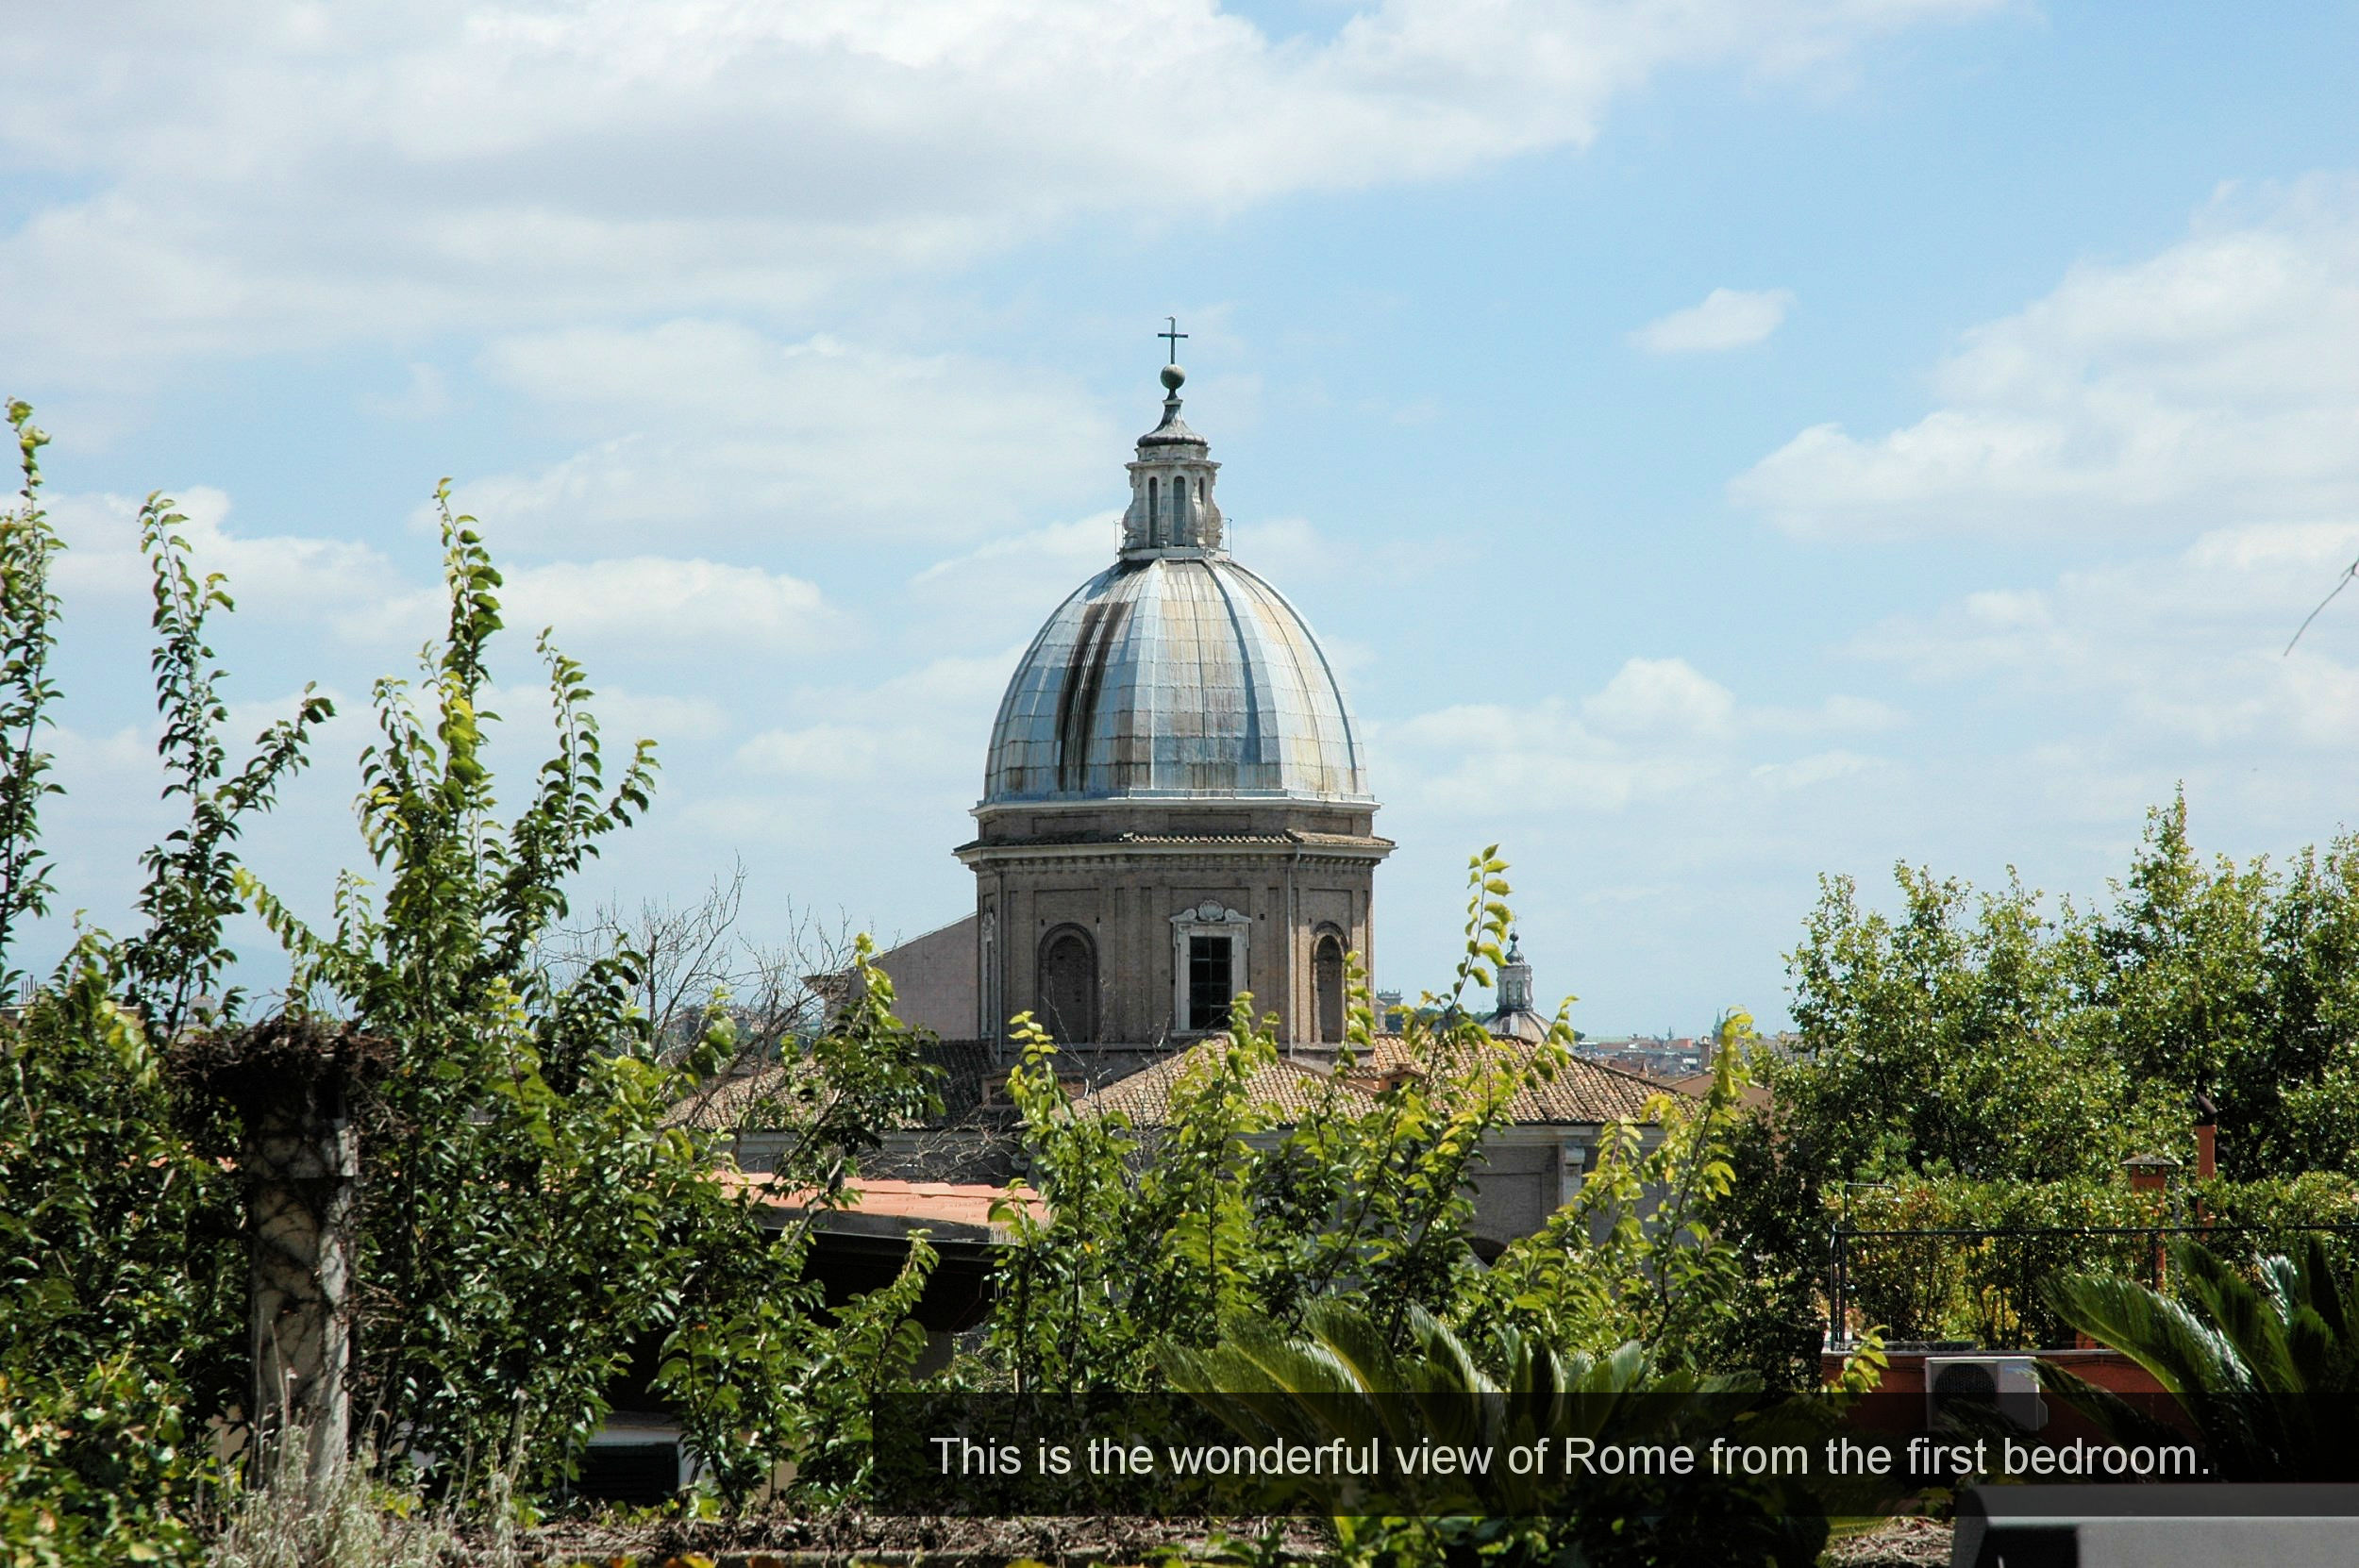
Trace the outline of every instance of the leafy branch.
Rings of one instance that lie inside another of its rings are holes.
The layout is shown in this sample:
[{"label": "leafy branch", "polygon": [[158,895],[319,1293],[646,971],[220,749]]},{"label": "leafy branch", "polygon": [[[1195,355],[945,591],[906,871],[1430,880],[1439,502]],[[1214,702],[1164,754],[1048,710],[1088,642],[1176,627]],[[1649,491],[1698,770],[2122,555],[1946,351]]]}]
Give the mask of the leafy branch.
[{"label": "leafy branch", "polygon": [[[224,675],[205,639],[209,613],[235,609],[221,573],[196,576],[180,525],[187,522],[167,498],[151,494],[141,510],[141,543],[151,569],[155,645],[150,663],[164,728],[157,749],[169,769],[164,797],[186,797],[188,820],[141,857],[149,876],[136,906],[147,921],[143,933],[125,944],[123,956],[134,996],[142,1002],[158,1039],[177,1036],[194,1003],[236,959],[222,940],[224,920],[246,908],[238,895],[235,844],[246,816],[270,809],[281,783],[307,765],[306,746],[314,729],[334,715],[332,704],[307,684],[293,716],[271,725],[258,738],[254,753],[226,779],[227,749],[219,734],[228,713],[217,687]],[[218,1012],[224,1022],[235,1021],[239,999],[234,992],[223,998]]]},{"label": "leafy branch", "polygon": [[16,439],[22,478],[17,506],[0,517],[0,983],[14,984],[19,972],[5,965],[23,916],[46,914],[52,867],[39,844],[40,798],[59,789],[46,778],[53,759],[36,744],[59,689],[48,674],[60,606],[49,581],[51,559],[62,546],[41,504],[39,453],[50,437],[32,423],[29,404],[11,399],[6,411]]}]

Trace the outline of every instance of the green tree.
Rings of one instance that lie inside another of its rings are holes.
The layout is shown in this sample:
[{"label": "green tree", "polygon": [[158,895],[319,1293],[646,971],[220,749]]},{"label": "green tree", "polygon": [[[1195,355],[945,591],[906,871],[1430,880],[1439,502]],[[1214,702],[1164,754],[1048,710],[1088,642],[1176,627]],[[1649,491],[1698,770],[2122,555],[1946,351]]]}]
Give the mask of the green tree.
[{"label": "green tree", "polygon": [[1849,878],[1828,878],[1789,964],[1803,1053],[1774,1076],[1782,1133],[1815,1182],[1878,1178],[1906,1173],[2029,1180],[2109,1176],[2133,1153],[2190,1154],[2196,1096],[2216,1103],[2222,1172],[2244,1178],[2359,1167],[2359,842],[2348,837],[2297,856],[2285,870],[2195,853],[2183,797],[2150,813],[2145,838],[2107,909],[2054,910],[2018,883],[1979,898],[1964,884],[1903,866],[1896,872],[1902,907],[1894,916],[1862,909]]},{"label": "green tree", "polygon": [[0,1024],[0,1541],[26,1560],[134,1560],[194,1549],[185,1512],[207,1474],[202,1415],[219,1410],[243,1316],[242,1261],[217,1222],[233,1208],[229,1180],[175,1132],[172,1092],[140,1020],[116,999],[116,974],[103,942],[86,938],[20,1014]]},{"label": "green tree", "polygon": [[[909,1379],[925,1340],[912,1315],[937,1259],[922,1231],[914,1234],[896,1279],[831,1311],[806,1264],[826,1214],[849,1200],[862,1156],[878,1146],[882,1129],[939,1111],[934,1072],[918,1059],[925,1037],[895,1018],[892,980],[873,964],[874,943],[864,935],[856,940],[853,960],[859,982],[842,1016],[768,1072],[774,1088],[745,1104],[744,1124],[786,1136],[770,1173],[770,1187],[799,1194],[797,1209],[773,1235],[755,1214],[750,1194],[709,1178],[687,1190],[670,1216],[678,1295],[666,1319],[655,1385],[678,1409],[685,1441],[704,1459],[715,1488],[732,1506],[749,1503],[791,1463],[797,1490],[807,1500],[831,1504],[857,1495],[866,1476],[869,1411],[876,1393]],[[733,1026],[724,997],[714,998],[705,1045],[689,1066],[708,1073],[730,1058]]]},{"label": "green tree", "polygon": [[2322,849],[2305,848],[2291,862],[2267,921],[2259,1011],[2267,1022],[2266,1047],[2231,1056],[2214,1093],[2221,1107],[2222,1170],[2247,1177],[2326,1170],[2359,1175],[2359,840],[2346,834]]},{"label": "green tree", "polygon": [[1539,1046],[1493,1039],[1461,1004],[1470,987],[1488,985],[1508,928],[1506,867],[1494,847],[1471,859],[1466,943],[1448,994],[1408,1022],[1397,1059],[1374,1091],[1353,1076],[1374,1049],[1372,999],[1355,969],[1347,1037],[1335,1071],[1293,1126],[1281,1126],[1253,1081],[1279,1062],[1274,1019],[1254,1019],[1249,996],[1237,999],[1228,1034],[1207,1043],[1173,1086],[1167,1127],[1135,1129],[1122,1114],[1074,1104],[1058,1083],[1056,1044],[1024,1020],[1025,1057],[1009,1084],[1022,1117],[1031,1181],[1054,1220],[1015,1200],[998,1209],[1012,1234],[991,1330],[991,1354],[1022,1389],[1066,1393],[1153,1387],[1160,1378],[1155,1347],[1174,1335],[1206,1342],[1221,1321],[1241,1316],[1293,1323],[1317,1300],[1347,1290],[1381,1301],[1387,1332],[1405,1335],[1412,1307],[1447,1314],[1480,1270],[1468,1244],[1472,1173],[1485,1136],[1506,1119],[1515,1095],[1557,1071],[1571,1035],[1563,1020]]},{"label": "green tree", "polygon": [[[1741,1245],[1776,1257],[1778,1272],[1807,1276],[1825,1267],[1824,1227],[1843,1220],[1972,1228],[2118,1222],[2125,1204],[2149,1221],[2188,1216],[2133,1199],[2121,1183],[2124,1159],[2148,1153],[2192,1161],[2200,1106],[2215,1109],[2221,1181],[2197,1195],[2209,1214],[2262,1213],[2268,1224],[2349,1219],[2344,1179],[2359,1171],[2359,842],[2346,836],[2279,866],[2197,854],[2183,795],[2150,813],[2143,841],[2103,905],[2049,904],[2015,881],[1991,895],[1903,865],[1894,913],[1864,909],[1849,878],[1829,878],[1789,963],[1802,1049],[1769,1072],[1776,1100],[1728,1216]],[[1853,1257],[1853,1304],[1914,1333],[2017,1337],[2052,1319],[2021,1285],[2047,1269],[2088,1266],[2098,1243],[2015,1239],[1972,1257],[1892,1247]]]},{"label": "green tree", "polygon": [[[171,1078],[164,1048],[230,957],[220,942],[241,818],[266,808],[327,705],[307,693],[294,719],[266,730],[256,757],[225,783],[224,712],[202,628],[208,609],[229,608],[218,577],[199,584],[189,572],[170,502],[151,496],[142,515],[142,545],[157,579],[154,671],[172,779],[165,792],[188,796],[191,822],[144,855],[143,931],[124,944],[86,930],[25,1006],[0,1023],[0,1398],[16,1431],[13,1460],[0,1476],[24,1506],[8,1509],[7,1529],[48,1519],[48,1549],[130,1556],[189,1546],[191,1539],[176,1513],[210,1472],[203,1428],[243,1396],[243,1280],[236,1189],[204,1111]],[[48,760],[34,742],[59,693],[45,673],[60,607],[47,586],[48,559],[59,546],[39,506],[38,449],[45,441],[22,403],[9,405],[24,475],[18,507],[0,522],[0,615],[7,619],[0,723],[9,740],[0,797],[0,967],[14,976],[22,916],[41,912],[50,890],[37,809]]]},{"label": "green tree", "polygon": [[[662,1378],[725,1493],[743,1500],[784,1460],[838,1434],[798,1414],[830,1367],[904,1354],[907,1281],[833,1337],[811,1322],[819,1302],[800,1275],[808,1221],[773,1239],[751,1200],[716,1173],[712,1136],[679,1124],[671,1108],[730,1058],[730,1025],[718,998],[706,1039],[678,1067],[660,1059],[636,995],[640,956],[619,948],[557,973],[543,961],[571,876],[647,804],[655,764],[644,741],[610,785],[585,673],[541,637],[555,742],[514,817],[501,821],[486,755],[491,644],[500,628],[499,575],[469,518],[453,515],[441,489],[448,622],[425,657],[422,687],[383,679],[374,692],[379,739],[362,755],[361,842],[385,883],[381,898],[349,874],[337,883],[332,926],[317,930],[247,874],[237,882],[292,955],[294,998],[390,1042],[394,1065],[369,1100],[362,1183],[359,1408],[375,1411],[383,1452],[487,1472],[505,1465],[536,1492],[568,1476],[608,1407],[609,1390],[643,1340],[662,1345]],[[875,1130],[929,1105],[930,1086],[880,984],[866,1005],[791,1063],[795,1141],[778,1176],[817,1189],[816,1209],[839,1200]]]},{"label": "green tree", "polygon": [[1277,1059],[1273,1042],[1249,1015],[1249,998],[1239,998],[1227,1040],[1183,1073],[1172,1094],[1170,1138],[1156,1148],[1119,1113],[1102,1115],[1076,1108],[1057,1079],[1058,1046],[1028,1015],[1017,1021],[1024,1059],[1009,1078],[1010,1093],[1024,1119],[1029,1182],[1052,1211],[1044,1217],[1018,1193],[995,1205],[994,1216],[1012,1229],[1011,1250],[1001,1264],[989,1348],[1021,1391],[1072,1393],[1152,1386],[1154,1345],[1174,1322],[1211,1322],[1255,1300],[1251,1252],[1260,1241],[1250,1224],[1249,1184],[1258,1155],[1246,1139],[1269,1126],[1270,1116],[1247,1093],[1253,1074]]},{"label": "green tree", "polygon": [[2220,1084],[2232,1062],[2246,1065],[2270,1057],[2265,1002],[2266,938],[2275,884],[2264,860],[2240,868],[2224,857],[2207,868],[2188,838],[2184,795],[2150,814],[2144,842],[2117,892],[2116,909],[2095,923],[2093,935],[2104,965],[2088,1002],[2103,1016],[2106,1038],[2133,1092],[2150,1092],[2183,1101],[2187,1088]]},{"label": "green tree", "polygon": [[1614,1127],[1578,1193],[1532,1235],[1514,1241],[1463,1296],[1456,1321],[1513,1323],[1556,1347],[1603,1355],[1624,1342],[1640,1345],[1654,1362],[1668,1367],[1719,1366],[1732,1360],[1751,1267],[1720,1224],[1735,1187],[1734,1149],[1748,1117],[1740,1095],[1751,1080],[1751,1020],[1741,1012],[1724,1016],[1715,1032],[1713,1082],[1700,1102],[1665,1092],[1648,1102],[1645,1124]]},{"label": "green tree", "polygon": [[[269,810],[280,784],[305,767],[310,733],[335,712],[331,703],[307,685],[293,715],[266,728],[246,762],[228,776],[228,749],[220,733],[227,715],[205,627],[210,612],[235,609],[222,574],[197,576],[178,527],[186,522],[168,498],[150,495],[141,513],[141,542],[151,569],[155,642],[151,663],[163,726],[158,748],[169,770],[163,794],[186,800],[189,819],[141,858],[148,876],[138,904],[146,927],[121,951],[129,994],[154,1038],[167,1043],[179,1035],[195,1004],[237,959],[223,942],[224,920],[245,908],[237,894],[235,844],[248,817]],[[240,1000],[235,993],[213,1001],[212,1021],[234,1024]]]},{"label": "green tree", "polygon": [[362,845],[386,880],[381,903],[350,873],[338,880],[332,927],[319,932],[247,873],[236,884],[284,943],[293,961],[292,1000],[390,1042],[393,1061],[365,1126],[358,1408],[376,1412],[387,1450],[485,1466],[513,1459],[535,1485],[561,1476],[603,1412],[602,1393],[671,1286],[661,1274],[664,1198],[697,1179],[693,1141],[660,1126],[669,1076],[644,1051],[644,1026],[618,1005],[629,989],[627,958],[605,959],[560,992],[530,963],[534,942],[564,908],[563,880],[646,803],[654,763],[644,742],[610,789],[583,672],[543,641],[557,744],[513,822],[497,821],[481,698],[499,617],[499,576],[473,526],[449,513],[444,486],[443,533],[449,617],[442,639],[426,652],[424,702],[402,680],[380,679],[374,692],[379,739],[362,754]]},{"label": "green tree", "polygon": [[1895,915],[1862,909],[1849,877],[1825,877],[1801,943],[1789,959],[1802,1055],[1771,1076],[1781,1128],[1793,1153],[1816,1180],[1851,1179],[1913,1169],[2045,1180],[2103,1167],[2118,1158],[2128,1079],[2118,1057],[2107,1050],[2088,1002],[2100,974],[2099,951],[2085,922],[2068,906],[2052,918],[2018,881],[1978,899],[1967,885],[1902,865],[1895,871],[1902,906]]},{"label": "green tree", "polygon": [[[243,908],[259,912],[293,959],[289,1005],[382,1044],[392,1071],[362,1099],[360,1410],[374,1417],[372,1453],[426,1463],[454,1500],[483,1494],[494,1470],[530,1493],[567,1476],[627,1355],[647,1345],[721,1491],[744,1501],[791,1459],[814,1488],[857,1485],[868,1398],[911,1369],[923,1339],[910,1320],[932,1258],[920,1237],[898,1281],[828,1313],[803,1269],[813,1225],[845,1195],[882,1130],[936,1106],[920,1037],[892,1018],[890,982],[868,967],[863,1000],[820,1037],[761,1043],[779,1074],[769,1124],[793,1129],[777,1178],[805,1199],[782,1223],[725,1170],[712,1135],[684,1126],[677,1109],[735,1049],[726,995],[683,1061],[659,1059],[636,997],[642,958],[622,945],[552,964],[544,937],[565,911],[567,881],[646,805],[654,763],[644,742],[610,783],[583,672],[543,641],[556,742],[512,814],[502,819],[485,756],[490,649],[500,627],[499,575],[468,520],[443,513],[448,619],[419,688],[388,679],[374,692],[379,739],[362,757],[361,837],[382,889],[340,877],[326,928],[314,928],[238,863],[240,833],[297,769],[328,704],[310,692],[234,761],[208,621],[233,609],[226,582],[193,565],[170,500],[150,496],[141,525],[154,588],[155,677],[168,798],[185,803],[184,821],[142,856],[142,927],[124,942],[86,930],[27,1005],[0,1013],[0,1535],[10,1561],[141,1560],[196,1552],[191,1499],[214,1482],[207,1426],[247,1399],[238,1109],[202,1092],[199,1066],[245,1035],[224,923]],[[24,478],[17,505],[0,519],[0,964],[14,984],[25,920],[45,910],[52,881],[38,832],[49,760],[37,742],[59,694],[47,671],[60,609],[47,572],[58,542],[40,506],[39,429],[11,403]]]}]

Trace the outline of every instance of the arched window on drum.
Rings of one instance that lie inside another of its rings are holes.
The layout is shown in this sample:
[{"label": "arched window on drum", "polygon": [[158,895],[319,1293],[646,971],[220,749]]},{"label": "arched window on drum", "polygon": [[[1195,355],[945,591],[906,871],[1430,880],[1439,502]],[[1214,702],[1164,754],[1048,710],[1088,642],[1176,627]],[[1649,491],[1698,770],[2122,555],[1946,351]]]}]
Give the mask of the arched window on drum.
[{"label": "arched window on drum", "polygon": [[1340,1043],[1346,1035],[1347,976],[1346,949],[1341,932],[1330,926],[1321,928],[1313,941],[1313,972],[1316,1038],[1320,1043]]},{"label": "arched window on drum", "polygon": [[1038,1019],[1055,1040],[1064,1043],[1094,1042],[1097,1029],[1097,967],[1095,946],[1089,935],[1078,926],[1066,926],[1050,930],[1043,940],[1038,956],[1036,994]]}]

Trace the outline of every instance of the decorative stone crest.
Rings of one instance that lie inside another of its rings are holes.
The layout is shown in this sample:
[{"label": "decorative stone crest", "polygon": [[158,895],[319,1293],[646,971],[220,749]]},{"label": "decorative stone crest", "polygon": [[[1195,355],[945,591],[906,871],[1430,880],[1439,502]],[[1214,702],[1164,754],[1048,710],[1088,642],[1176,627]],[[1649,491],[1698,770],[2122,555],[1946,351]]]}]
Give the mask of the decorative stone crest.
[{"label": "decorative stone crest", "polygon": [[1208,899],[1197,905],[1170,917],[1175,925],[1211,926],[1250,924],[1250,916],[1228,908],[1217,900]]}]

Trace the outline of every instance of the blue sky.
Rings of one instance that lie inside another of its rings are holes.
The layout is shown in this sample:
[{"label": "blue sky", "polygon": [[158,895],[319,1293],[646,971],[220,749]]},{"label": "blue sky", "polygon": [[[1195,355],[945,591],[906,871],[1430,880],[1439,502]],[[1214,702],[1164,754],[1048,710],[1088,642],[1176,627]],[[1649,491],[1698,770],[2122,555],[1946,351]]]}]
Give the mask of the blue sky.
[{"label": "blue sky", "polygon": [[[180,495],[243,608],[220,639],[246,730],[317,679],[345,710],[251,858],[274,887],[311,909],[357,851],[347,814],[371,677],[403,668],[434,620],[430,488],[447,473],[510,567],[518,626],[549,624],[598,678],[611,730],[654,735],[666,763],[657,811],[584,882],[579,903],[689,895],[742,859],[755,934],[808,908],[907,936],[958,915],[972,896],[957,862],[997,690],[1041,616],[1111,553],[1129,441],[1153,421],[1162,317],[1182,318],[1191,424],[1213,439],[1237,553],[1293,596],[1344,666],[1397,852],[1379,879],[1379,982],[1414,991],[1447,972],[1464,855],[1501,842],[1544,992],[1576,991],[1592,1032],[1697,1026],[1732,1003],[1781,1019],[1784,964],[1821,873],[1853,873],[1881,899],[1895,859],[2095,897],[2179,780],[2206,848],[2281,855],[2350,823],[2359,750],[2359,602],[2336,605],[2288,659],[2278,650],[2359,542],[2359,6],[2049,6],[1963,0],[1579,0],[870,4],[253,5],[44,8],[0,48],[0,390],[41,405],[70,619],[52,841],[67,906],[119,929],[159,810],[131,512],[152,488]],[[521,764],[534,716],[528,628],[497,664]]]}]

